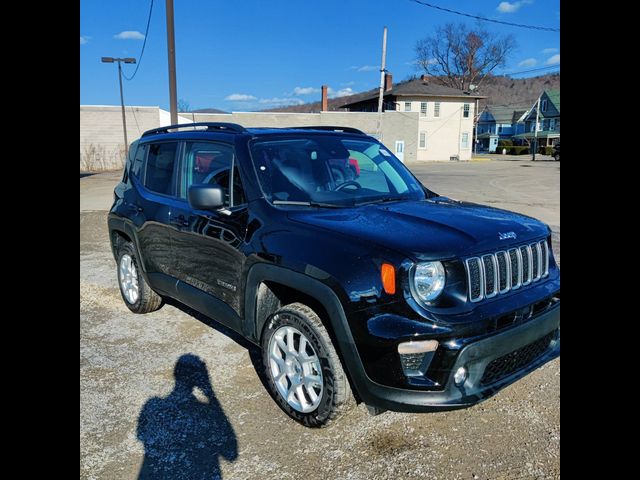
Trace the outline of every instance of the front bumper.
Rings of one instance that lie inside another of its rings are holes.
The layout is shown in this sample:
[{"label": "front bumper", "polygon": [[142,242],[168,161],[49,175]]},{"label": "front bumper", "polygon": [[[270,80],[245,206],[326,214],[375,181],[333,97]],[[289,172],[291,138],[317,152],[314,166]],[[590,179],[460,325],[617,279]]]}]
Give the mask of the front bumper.
[{"label": "front bumper", "polygon": [[[454,409],[467,407],[489,398],[501,389],[521,378],[537,368],[560,355],[560,305],[558,304],[525,323],[480,340],[465,345],[460,351],[453,366],[445,388],[439,391],[410,390],[382,385],[370,379],[363,371],[357,380],[359,393],[362,400],[368,405],[388,410],[408,412],[423,412]],[[543,352],[531,361],[525,364],[517,368],[493,382],[483,383],[483,378],[488,365],[495,360],[503,358],[508,354],[510,360],[526,347],[548,336],[551,340]],[[462,385],[456,386],[453,380],[453,373],[462,365],[468,369],[468,377]]]}]

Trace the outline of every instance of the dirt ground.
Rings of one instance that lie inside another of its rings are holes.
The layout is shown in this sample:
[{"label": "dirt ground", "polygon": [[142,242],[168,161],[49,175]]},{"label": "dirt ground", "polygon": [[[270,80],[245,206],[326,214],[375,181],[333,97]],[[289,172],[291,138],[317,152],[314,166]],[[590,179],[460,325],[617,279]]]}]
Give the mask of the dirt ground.
[{"label": "dirt ground", "polygon": [[[83,479],[161,478],[152,474],[157,466],[168,476],[162,478],[189,479],[237,478],[242,479],[330,478],[353,479],[421,478],[438,479],[536,479],[559,478],[560,451],[560,360],[554,360],[485,402],[468,409],[433,414],[409,414],[389,412],[370,417],[363,405],[329,429],[309,430],[292,421],[273,402],[256,372],[260,352],[236,335],[212,321],[174,302],[149,315],[135,315],[126,308],[118,292],[115,264],[109,248],[105,215],[112,198],[112,189],[120,174],[108,173],[81,178],[80,247],[80,362],[81,406],[80,429],[81,452],[80,475]],[[555,162],[490,161],[409,165],[412,170],[428,187],[445,196],[498,206],[534,216],[552,225],[555,254],[559,260],[559,164]],[[197,402],[189,394],[194,386]]]}]

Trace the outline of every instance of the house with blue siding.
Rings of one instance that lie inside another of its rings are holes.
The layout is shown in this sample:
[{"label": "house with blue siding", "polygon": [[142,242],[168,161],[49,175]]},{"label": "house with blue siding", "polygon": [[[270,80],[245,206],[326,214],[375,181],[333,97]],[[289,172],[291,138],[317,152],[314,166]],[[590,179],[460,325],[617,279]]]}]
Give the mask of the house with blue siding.
[{"label": "house with blue siding", "polygon": [[480,116],[477,123],[477,138],[479,142],[479,150],[495,153],[498,145],[499,140],[509,139],[525,131],[525,124],[517,122],[523,116],[526,111],[526,106],[486,106]]},{"label": "house with blue siding", "polygon": [[[560,142],[560,90],[548,90],[543,92],[540,98],[540,111],[538,117],[538,128],[537,137],[539,146],[550,146]],[[524,131],[514,136],[517,139],[522,139],[530,144],[532,140],[536,135],[535,130],[537,102],[533,106],[522,118],[520,123],[524,126]]]}]

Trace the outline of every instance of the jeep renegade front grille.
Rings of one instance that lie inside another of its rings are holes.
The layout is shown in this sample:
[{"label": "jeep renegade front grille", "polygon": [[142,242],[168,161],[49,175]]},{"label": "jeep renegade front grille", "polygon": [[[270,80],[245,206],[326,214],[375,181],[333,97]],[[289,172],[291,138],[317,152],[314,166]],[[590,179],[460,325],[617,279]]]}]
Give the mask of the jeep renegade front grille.
[{"label": "jeep renegade front grille", "polygon": [[531,244],[523,245],[519,247],[477,257],[470,258],[465,261],[469,296],[470,301],[475,302],[514,290],[530,284],[548,276],[549,270],[549,250],[547,240]]}]

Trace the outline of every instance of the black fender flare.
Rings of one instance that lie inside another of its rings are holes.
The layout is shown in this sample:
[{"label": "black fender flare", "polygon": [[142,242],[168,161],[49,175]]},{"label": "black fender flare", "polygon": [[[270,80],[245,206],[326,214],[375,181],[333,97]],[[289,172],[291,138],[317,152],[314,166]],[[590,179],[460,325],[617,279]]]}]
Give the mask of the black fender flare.
[{"label": "black fender flare", "polygon": [[147,274],[144,259],[140,248],[136,229],[129,220],[118,216],[112,213],[109,213],[107,222],[113,256],[117,264],[117,253],[115,250],[115,245],[113,239],[113,235],[114,231],[122,232],[130,238],[136,251],[142,271],[146,281],[148,282]]},{"label": "black fender flare", "polygon": [[328,315],[337,343],[335,347],[344,364],[344,368],[351,380],[352,388],[361,399],[361,394],[366,387],[367,377],[347,320],[343,307],[336,293],[328,286],[319,280],[310,276],[287,268],[265,263],[253,264],[247,274],[244,306],[245,308],[242,329],[246,336],[252,338],[255,343],[260,344],[260,337],[267,318],[257,319],[257,309],[258,289],[263,281],[272,281],[302,292],[312,297],[322,304]]}]

